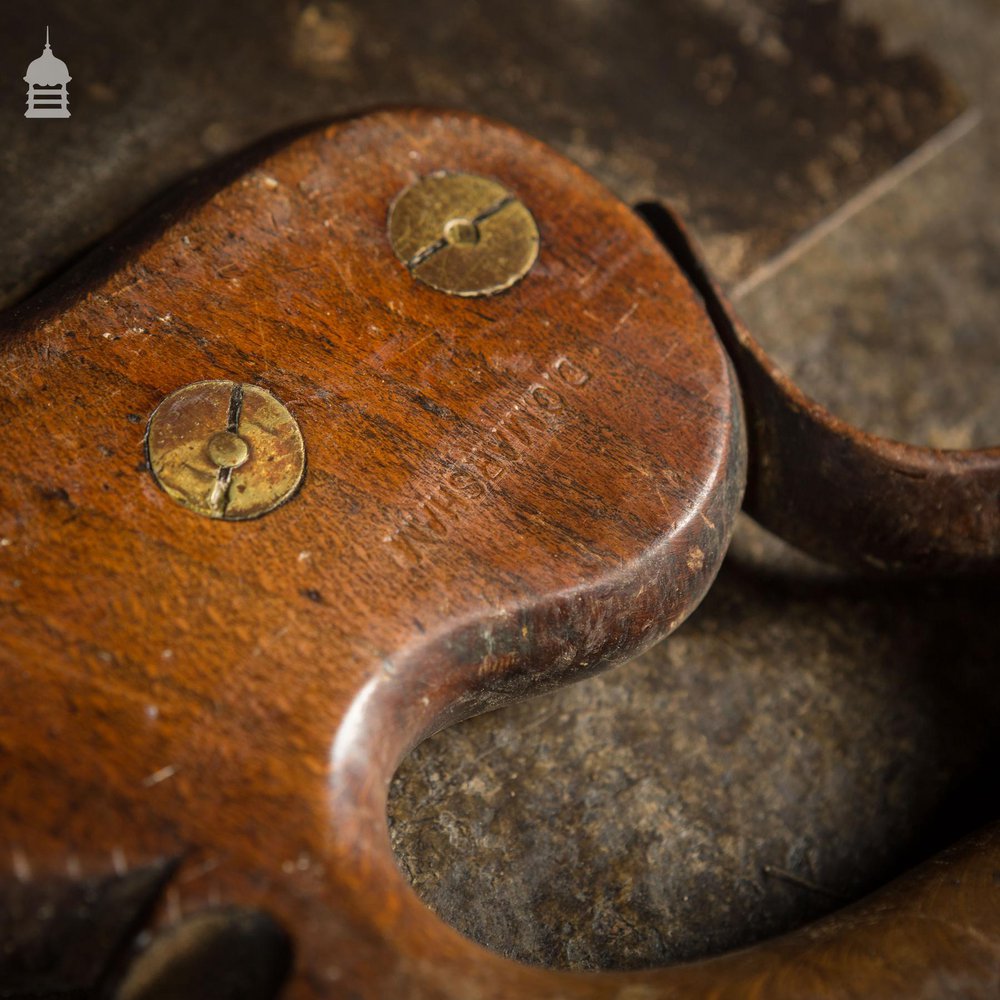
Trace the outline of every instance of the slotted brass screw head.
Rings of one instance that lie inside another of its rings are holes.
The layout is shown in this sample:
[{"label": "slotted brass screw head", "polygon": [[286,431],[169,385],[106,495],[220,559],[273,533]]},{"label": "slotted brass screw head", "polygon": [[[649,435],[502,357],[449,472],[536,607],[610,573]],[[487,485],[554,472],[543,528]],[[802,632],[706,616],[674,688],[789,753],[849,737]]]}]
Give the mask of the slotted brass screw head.
[{"label": "slotted brass screw head", "polygon": [[304,443],[296,421],[283,404],[271,394],[257,386],[220,380],[195,382],[173,392],[160,403],[151,416],[147,427],[146,446],[149,466],[158,485],[177,502],[202,516],[227,520],[254,519],[276,508],[292,496],[302,480],[305,467]]},{"label": "slotted brass screw head", "polygon": [[389,239],[396,254],[415,278],[438,290],[461,296],[488,296],[507,289],[528,274],[538,255],[539,233],[531,212],[505,186],[491,179],[466,173],[437,172],[421,179],[398,195],[390,210],[388,224]]}]

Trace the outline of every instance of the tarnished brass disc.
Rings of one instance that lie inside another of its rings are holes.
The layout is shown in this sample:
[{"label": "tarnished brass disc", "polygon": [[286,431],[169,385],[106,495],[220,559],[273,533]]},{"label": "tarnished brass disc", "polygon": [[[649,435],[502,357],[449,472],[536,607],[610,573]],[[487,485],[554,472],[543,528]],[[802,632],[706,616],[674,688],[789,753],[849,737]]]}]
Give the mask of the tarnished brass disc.
[{"label": "tarnished brass disc", "polygon": [[489,296],[510,287],[527,274],[538,255],[539,233],[531,212],[502,183],[473,174],[441,172],[426,176],[405,190],[394,202],[389,213],[388,230],[393,249],[415,278],[441,291],[462,296]]},{"label": "tarnished brass disc", "polygon": [[283,404],[270,393],[254,385],[218,380],[193,383],[174,391],[161,402],[149,419],[146,442],[149,465],[156,482],[168,495],[192,511],[208,517],[229,520],[246,520],[261,516],[285,502],[298,488],[305,470],[304,443],[296,421]]}]

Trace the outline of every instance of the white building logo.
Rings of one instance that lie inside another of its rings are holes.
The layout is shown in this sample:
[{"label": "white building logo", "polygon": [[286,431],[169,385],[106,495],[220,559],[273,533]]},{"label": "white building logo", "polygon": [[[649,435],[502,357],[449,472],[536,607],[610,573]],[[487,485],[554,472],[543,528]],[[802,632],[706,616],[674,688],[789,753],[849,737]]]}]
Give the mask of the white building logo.
[{"label": "white building logo", "polygon": [[30,64],[24,78],[28,85],[26,118],[70,118],[68,107],[68,84],[71,79],[67,65],[53,54],[49,41],[49,30],[46,26],[46,42],[42,55]]}]

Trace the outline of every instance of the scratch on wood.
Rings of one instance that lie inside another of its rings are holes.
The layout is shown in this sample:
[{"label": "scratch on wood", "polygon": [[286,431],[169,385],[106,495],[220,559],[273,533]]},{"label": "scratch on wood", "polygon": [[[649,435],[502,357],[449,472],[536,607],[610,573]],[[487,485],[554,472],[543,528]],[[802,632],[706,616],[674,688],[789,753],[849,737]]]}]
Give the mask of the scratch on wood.
[{"label": "scratch on wood", "polygon": [[124,286],[113,293],[109,298],[116,298],[121,295],[142,284],[144,280],[141,276],[127,285]]},{"label": "scratch on wood", "polygon": [[111,853],[112,867],[116,874],[123,877],[128,871],[127,859],[124,850],[120,846],[116,846]]},{"label": "scratch on wood", "polygon": [[177,772],[177,767],[174,765],[168,765],[161,768],[144,778],[141,783],[144,787],[149,788],[154,786],[174,776]]},{"label": "scratch on wood", "polygon": [[11,853],[14,876],[21,882],[25,883],[31,880],[32,874],[31,866],[25,853],[19,848],[13,848]]},{"label": "scratch on wood", "polygon": [[639,304],[638,302],[634,302],[618,320],[613,329],[615,333],[630,319],[637,309]]},{"label": "scratch on wood", "polygon": [[219,867],[219,860],[213,857],[207,859],[199,865],[185,872],[177,881],[186,884],[194,881],[213,871]]}]

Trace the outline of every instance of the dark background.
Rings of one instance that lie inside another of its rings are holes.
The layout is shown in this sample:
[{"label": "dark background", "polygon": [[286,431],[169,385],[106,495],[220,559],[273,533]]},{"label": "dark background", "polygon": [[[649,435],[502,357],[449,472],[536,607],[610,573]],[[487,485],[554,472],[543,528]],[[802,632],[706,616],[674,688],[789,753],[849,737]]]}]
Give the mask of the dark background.
[{"label": "dark background", "polygon": [[[465,106],[509,120],[565,151],[630,202],[662,197],[684,213],[752,329],[812,395],[871,430],[948,448],[999,441],[1000,169],[1000,5],[994,0],[854,0],[562,0],[496,3],[296,0],[219,4],[179,0],[127,4],[64,2],[5,5],[0,22],[0,301],[9,304],[29,293],[177,179],[279,128],[389,102]],[[903,584],[846,578],[797,555],[744,520],[716,587],[680,634],[624,668],[542,699],[474,720],[429,740],[403,763],[389,807],[397,857],[425,899],[456,927],[508,955],[568,967],[628,967],[708,954],[792,927],[864,892],[996,810],[998,594],[996,582]],[[69,120],[24,120],[24,69],[41,51],[46,23],[72,76]]]}]

